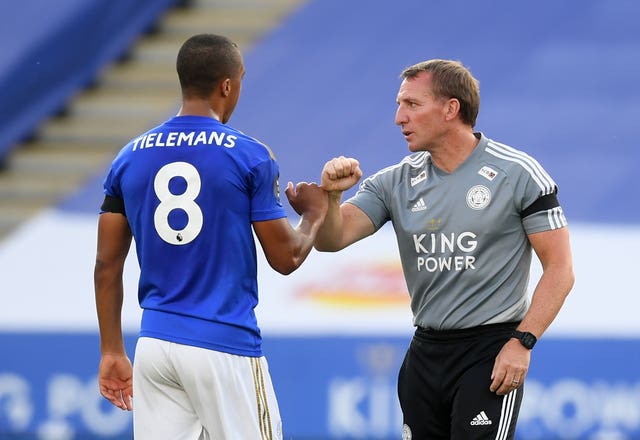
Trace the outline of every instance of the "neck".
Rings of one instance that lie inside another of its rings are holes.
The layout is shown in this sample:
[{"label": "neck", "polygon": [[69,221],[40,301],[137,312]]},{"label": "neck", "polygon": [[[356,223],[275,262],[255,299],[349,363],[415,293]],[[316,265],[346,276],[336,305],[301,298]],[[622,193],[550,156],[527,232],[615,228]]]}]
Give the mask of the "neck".
[{"label": "neck", "polygon": [[220,112],[212,108],[208,100],[192,99],[187,100],[183,100],[182,105],[177,115],[178,116],[200,116],[209,117],[221,121]]},{"label": "neck", "polygon": [[462,131],[451,133],[436,146],[429,149],[432,161],[437,167],[448,173],[452,172],[466,160],[473,151],[479,141],[474,135],[472,130],[470,131]]}]

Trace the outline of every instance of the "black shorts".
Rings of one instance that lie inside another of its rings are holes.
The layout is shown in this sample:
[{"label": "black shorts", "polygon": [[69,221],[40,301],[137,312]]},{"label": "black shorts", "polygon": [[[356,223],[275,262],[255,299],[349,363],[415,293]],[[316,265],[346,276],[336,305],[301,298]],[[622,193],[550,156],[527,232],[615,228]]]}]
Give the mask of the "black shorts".
[{"label": "black shorts", "polygon": [[463,330],[435,331],[417,328],[399,373],[398,393],[404,421],[403,440],[476,440],[485,439],[506,440],[514,438],[517,418],[524,390],[523,386],[504,396],[500,396],[489,390],[495,358],[516,327],[517,323],[487,325]]}]

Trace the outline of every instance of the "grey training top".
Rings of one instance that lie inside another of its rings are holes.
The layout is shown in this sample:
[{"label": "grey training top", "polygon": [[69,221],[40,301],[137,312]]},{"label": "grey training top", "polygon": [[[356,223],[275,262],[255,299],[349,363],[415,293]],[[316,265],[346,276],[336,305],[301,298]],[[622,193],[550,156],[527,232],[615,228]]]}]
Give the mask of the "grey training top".
[{"label": "grey training top", "polygon": [[535,159],[523,152],[491,140],[478,132],[479,143],[469,157],[450,174],[435,167],[428,152],[418,152],[405,157],[400,163],[384,169],[364,180],[356,194],[347,201],[361,209],[372,221],[377,230],[390,219],[395,230],[403,269],[411,299],[414,325],[438,330],[466,328],[486,324],[518,321],[523,318],[529,305],[527,291],[532,253],[528,234],[565,227],[567,223],[556,196],[558,186]]}]

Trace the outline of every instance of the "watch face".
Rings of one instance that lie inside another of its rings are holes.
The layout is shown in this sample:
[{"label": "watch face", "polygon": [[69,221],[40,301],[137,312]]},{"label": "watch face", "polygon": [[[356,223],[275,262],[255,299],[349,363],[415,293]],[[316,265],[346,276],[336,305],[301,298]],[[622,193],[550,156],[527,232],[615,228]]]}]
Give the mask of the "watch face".
[{"label": "watch face", "polygon": [[522,343],[526,348],[531,349],[533,348],[536,342],[536,338],[531,333],[525,332],[522,337],[521,340]]},{"label": "watch face", "polygon": [[528,349],[532,349],[536,343],[537,342],[537,338],[532,333],[528,332],[526,332],[514,331],[514,337],[518,338],[520,341],[522,345]]}]

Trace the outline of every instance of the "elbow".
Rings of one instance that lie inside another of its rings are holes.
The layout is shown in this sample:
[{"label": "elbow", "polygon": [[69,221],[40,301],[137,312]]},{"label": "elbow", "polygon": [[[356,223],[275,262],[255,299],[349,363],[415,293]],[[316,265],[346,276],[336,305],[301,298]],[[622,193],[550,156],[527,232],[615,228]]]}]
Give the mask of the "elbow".
[{"label": "elbow", "polygon": [[111,262],[97,257],[95,263],[93,275],[94,281],[94,287],[97,291],[106,286],[121,282],[123,277],[124,267],[123,262]]},{"label": "elbow", "polygon": [[329,247],[318,244],[315,244],[314,247],[317,251],[322,252],[333,252],[333,250]]},{"label": "elbow", "polygon": [[276,267],[272,266],[276,271],[282,275],[286,276],[289,275],[294,272],[297,268],[298,267],[290,266],[286,266]]},{"label": "elbow", "polygon": [[316,242],[315,244],[314,242],[314,247],[317,251],[322,252],[336,252],[344,248],[335,244],[327,243],[322,243]]},{"label": "elbow", "polygon": [[575,274],[572,268],[571,267],[568,271],[567,276],[567,287],[565,297],[568,296],[568,295],[574,286],[575,282]]},{"label": "elbow", "polygon": [[274,270],[283,275],[288,275],[292,273],[300,267],[305,258],[295,255],[290,255],[286,258],[272,259],[268,259],[269,264]]},{"label": "elbow", "polygon": [[564,268],[558,275],[556,283],[556,290],[561,298],[563,302],[567,297],[573,288],[575,283],[575,275],[573,271],[573,268],[569,266]]},{"label": "elbow", "polygon": [[94,269],[94,285],[98,285],[107,275],[108,270],[108,266],[102,259],[96,258]]},{"label": "elbow", "polygon": [[270,265],[274,270],[283,275],[288,275],[294,272],[300,265],[301,264],[297,264],[293,261],[289,261],[291,262],[270,263]]}]

